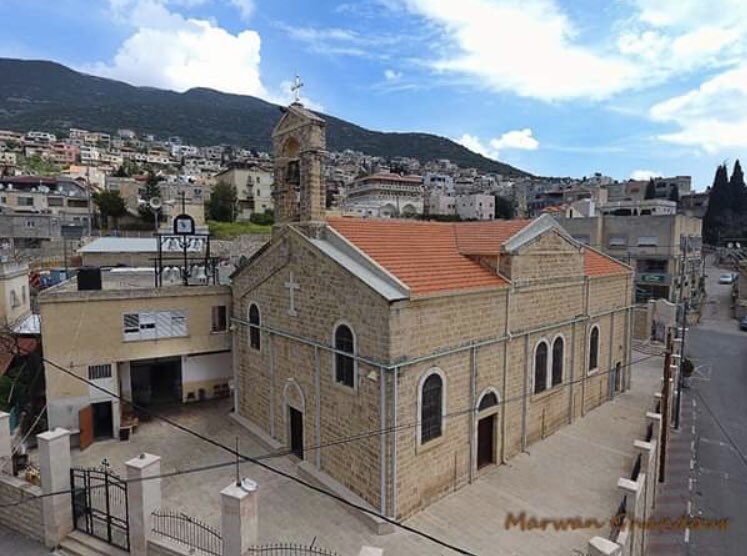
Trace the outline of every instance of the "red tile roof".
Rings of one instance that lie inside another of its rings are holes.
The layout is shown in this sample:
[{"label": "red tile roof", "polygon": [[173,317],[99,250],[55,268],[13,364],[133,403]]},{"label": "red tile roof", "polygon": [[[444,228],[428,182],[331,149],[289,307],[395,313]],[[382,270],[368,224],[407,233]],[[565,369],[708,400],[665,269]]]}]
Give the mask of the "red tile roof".
[{"label": "red tile roof", "polygon": [[532,219],[518,219],[514,220],[498,220],[487,222],[471,222],[454,224],[458,247],[461,253],[467,255],[498,255],[502,244],[530,223]]},{"label": "red tile roof", "polygon": [[[327,220],[330,226],[408,287],[414,295],[419,295],[451,291],[464,291],[508,285],[505,279],[477,263],[470,255],[486,255],[499,256],[502,244],[533,221],[528,219],[504,221],[448,223],[406,220],[370,219],[337,217]],[[590,276],[622,275],[631,271],[624,265],[589,248],[585,248],[585,275]]]},{"label": "red tile roof", "polygon": [[585,274],[592,277],[599,276],[606,276],[628,274],[631,270],[621,263],[586,246],[585,251]]},{"label": "red tile roof", "polygon": [[333,218],[328,221],[330,226],[410,288],[413,294],[417,295],[460,290],[465,291],[507,285],[506,280],[461,253],[457,246],[453,223],[345,218]]}]

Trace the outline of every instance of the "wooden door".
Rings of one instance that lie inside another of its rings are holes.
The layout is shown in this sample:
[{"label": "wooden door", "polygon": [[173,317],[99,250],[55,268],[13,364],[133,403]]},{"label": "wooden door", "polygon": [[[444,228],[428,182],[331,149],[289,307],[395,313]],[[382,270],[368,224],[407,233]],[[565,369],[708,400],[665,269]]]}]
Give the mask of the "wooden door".
[{"label": "wooden door", "polygon": [[92,444],[94,439],[94,432],[93,409],[92,405],[87,405],[79,411],[79,427],[80,431],[79,438],[80,449],[83,450]]},{"label": "wooden door", "polygon": [[494,443],[495,431],[495,415],[490,415],[479,420],[478,425],[478,444],[477,465],[478,469],[484,466],[495,462],[495,447]]},{"label": "wooden door", "polygon": [[300,459],[304,459],[303,436],[303,413],[293,408],[289,408],[290,418],[291,451]]}]

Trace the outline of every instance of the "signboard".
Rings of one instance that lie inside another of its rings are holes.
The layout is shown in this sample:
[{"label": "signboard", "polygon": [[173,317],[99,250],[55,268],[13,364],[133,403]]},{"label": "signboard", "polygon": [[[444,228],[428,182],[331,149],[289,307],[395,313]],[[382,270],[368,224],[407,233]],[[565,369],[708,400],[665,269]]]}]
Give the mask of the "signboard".
[{"label": "signboard", "polygon": [[195,223],[193,218],[187,214],[181,214],[174,217],[173,224],[173,233],[177,235],[194,235],[195,231]]}]

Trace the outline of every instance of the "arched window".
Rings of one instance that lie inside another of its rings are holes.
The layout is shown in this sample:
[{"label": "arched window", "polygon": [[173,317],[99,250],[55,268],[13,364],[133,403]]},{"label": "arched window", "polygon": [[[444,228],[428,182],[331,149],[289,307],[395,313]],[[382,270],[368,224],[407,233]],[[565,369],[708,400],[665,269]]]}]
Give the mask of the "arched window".
[{"label": "arched window", "polygon": [[589,346],[589,371],[597,369],[598,365],[599,343],[599,326],[594,326],[591,331]]},{"label": "arched window", "polygon": [[564,346],[564,342],[562,337],[557,337],[553,343],[552,356],[552,380],[551,385],[554,386],[559,384],[562,382],[563,370]]},{"label": "arched window", "polygon": [[478,412],[485,410],[498,405],[498,398],[494,392],[487,392],[480,401],[478,408]]},{"label": "arched window", "polygon": [[260,350],[261,346],[261,334],[260,332],[261,320],[259,308],[256,304],[252,303],[249,308],[249,337],[250,347],[256,350]]},{"label": "arched window", "polygon": [[335,355],[335,378],[336,382],[347,386],[353,388],[355,387],[355,359],[344,353],[354,354],[355,350],[355,342],[353,332],[347,325],[341,324],[335,329],[334,340],[335,347],[338,351]]},{"label": "arched window", "polygon": [[538,345],[535,352],[535,359],[534,392],[535,394],[544,391],[547,387],[547,376],[548,354],[548,347],[546,342],[542,341]]},{"label": "arched window", "polygon": [[422,383],[421,416],[421,443],[425,443],[442,435],[443,407],[443,379],[438,373],[433,373]]}]

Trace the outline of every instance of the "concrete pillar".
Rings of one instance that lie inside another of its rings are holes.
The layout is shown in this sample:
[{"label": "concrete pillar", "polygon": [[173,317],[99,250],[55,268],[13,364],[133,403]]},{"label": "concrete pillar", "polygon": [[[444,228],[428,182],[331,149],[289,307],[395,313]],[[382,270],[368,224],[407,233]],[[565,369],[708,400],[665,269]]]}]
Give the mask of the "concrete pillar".
[{"label": "concrete pillar", "polygon": [[639,537],[641,529],[635,526],[636,522],[645,520],[644,519],[640,502],[642,493],[641,485],[645,483],[645,475],[641,472],[638,482],[623,478],[618,479],[617,487],[620,494],[626,496],[626,518],[630,520],[633,524],[630,530],[630,544],[633,548],[631,554],[635,555],[642,554],[636,548],[642,545],[643,539]]},{"label": "concrete pillar", "polygon": [[151,533],[153,520],[152,513],[161,507],[161,479],[148,479],[146,478],[160,475],[160,456],[145,453],[126,462],[126,478],[128,482],[127,495],[129,523],[130,553],[134,556],[146,556],[148,541]]},{"label": "concrete pillar", "polygon": [[622,553],[622,548],[616,543],[605,538],[597,536],[591,539],[588,544],[588,556],[620,556]]},{"label": "concrete pillar", "polygon": [[10,419],[10,413],[0,412],[0,473],[12,474],[12,449],[11,442]]},{"label": "concrete pillar", "polygon": [[39,463],[42,483],[41,487],[44,494],[66,491],[63,495],[45,496],[42,500],[42,509],[44,525],[45,543],[48,548],[55,548],[73,529],[73,521],[71,495],[67,491],[71,489],[70,472],[71,461],[70,452],[70,433],[67,429],[58,428],[36,435],[39,448]]},{"label": "concrete pillar", "polygon": [[241,556],[251,547],[257,544],[258,532],[258,484],[245,478],[240,486],[233,482],[221,491],[222,533],[224,546],[223,551],[224,556]]}]

